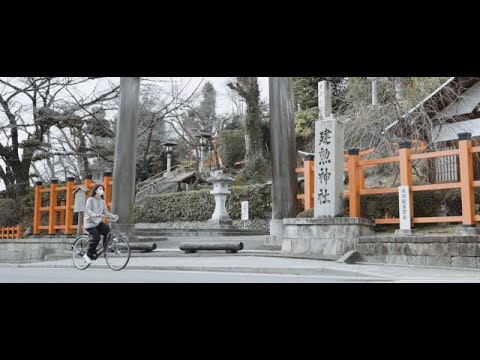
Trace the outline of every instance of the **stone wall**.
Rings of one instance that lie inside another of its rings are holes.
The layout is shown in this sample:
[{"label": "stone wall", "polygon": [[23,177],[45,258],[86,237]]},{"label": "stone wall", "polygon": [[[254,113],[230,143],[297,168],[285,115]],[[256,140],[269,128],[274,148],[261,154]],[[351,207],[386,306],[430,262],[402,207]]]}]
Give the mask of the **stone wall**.
[{"label": "stone wall", "polygon": [[427,235],[421,236],[417,235],[403,236],[375,236],[365,236],[360,238],[355,249],[360,255],[355,262],[381,263],[411,265],[451,267],[472,268],[480,268],[480,236],[465,236],[453,235],[449,236],[441,235]]},{"label": "stone wall", "polygon": [[[199,221],[192,221],[190,222],[176,222],[154,223],[141,223],[135,224],[135,229],[208,229],[212,227],[207,222]],[[232,220],[232,224],[233,228],[241,229],[254,230],[258,230],[266,232],[269,232],[270,223],[270,219],[252,219],[244,221],[240,220]]]},{"label": "stone wall", "polygon": [[61,254],[67,256],[75,239],[74,237],[70,238],[50,237],[52,238],[11,239],[0,239],[0,262],[9,263],[44,261],[46,256],[56,254]]},{"label": "stone wall", "polygon": [[358,239],[362,236],[373,235],[373,231],[374,221],[369,219],[342,217],[325,217],[323,218],[306,218],[284,219],[282,253],[287,254],[311,254],[319,256],[324,259],[336,260],[348,251],[353,250],[358,243]]}]

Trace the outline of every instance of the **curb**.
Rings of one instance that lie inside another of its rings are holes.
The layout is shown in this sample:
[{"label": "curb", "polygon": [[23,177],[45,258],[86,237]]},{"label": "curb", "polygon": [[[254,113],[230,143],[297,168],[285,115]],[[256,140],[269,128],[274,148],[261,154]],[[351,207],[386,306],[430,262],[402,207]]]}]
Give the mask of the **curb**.
[{"label": "curb", "polygon": [[[216,267],[212,266],[190,266],[186,265],[180,266],[166,266],[144,265],[129,265],[123,270],[148,270],[171,271],[193,271],[216,272],[252,273],[267,274],[311,275],[336,276],[353,277],[357,278],[362,277],[367,277],[371,279],[391,279],[391,277],[374,273],[362,272],[347,270],[331,269],[327,267],[310,268],[306,267],[301,268],[271,267],[230,267],[220,266]],[[0,268],[20,268],[65,269],[76,268],[73,264],[69,265],[63,264],[0,264]],[[101,265],[93,264],[87,269],[109,269],[107,265]]]}]

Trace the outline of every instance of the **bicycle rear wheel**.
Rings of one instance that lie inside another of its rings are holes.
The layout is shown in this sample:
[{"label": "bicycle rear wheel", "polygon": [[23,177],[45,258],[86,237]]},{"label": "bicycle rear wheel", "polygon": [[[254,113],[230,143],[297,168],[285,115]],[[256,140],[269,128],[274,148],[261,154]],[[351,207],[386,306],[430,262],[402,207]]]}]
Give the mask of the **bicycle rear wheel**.
[{"label": "bicycle rear wheel", "polygon": [[122,236],[117,236],[110,239],[106,247],[105,256],[106,262],[110,269],[117,271],[121,270],[128,264],[130,257],[131,252],[129,244],[127,239]]},{"label": "bicycle rear wheel", "polygon": [[77,238],[72,246],[72,254],[73,262],[76,268],[80,270],[83,270],[89,267],[90,264],[87,264],[83,258],[84,254],[86,254],[89,247],[89,241],[87,236],[81,236]]}]

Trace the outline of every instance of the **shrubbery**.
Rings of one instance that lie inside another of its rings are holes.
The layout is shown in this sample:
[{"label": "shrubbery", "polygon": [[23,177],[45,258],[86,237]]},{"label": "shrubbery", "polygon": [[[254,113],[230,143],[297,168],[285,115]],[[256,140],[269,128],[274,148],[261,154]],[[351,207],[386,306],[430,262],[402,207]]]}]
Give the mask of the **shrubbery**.
[{"label": "shrubbery", "polygon": [[[214,196],[210,194],[210,190],[200,190],[198,191],[193,191],[164,194],[148,197],[143,206],[136,207],[135,214],[135,223],[151,223],[175,221],[205,221],[211,218],[215,208]],[[241,201],[249,201],[249,219],[265,219],[271,211],[271,188],[267,186],[257,185],[250,186],[234,186],[230,188],[231,194],[227,197],[226,208],[231,220],[241,219]]]}]

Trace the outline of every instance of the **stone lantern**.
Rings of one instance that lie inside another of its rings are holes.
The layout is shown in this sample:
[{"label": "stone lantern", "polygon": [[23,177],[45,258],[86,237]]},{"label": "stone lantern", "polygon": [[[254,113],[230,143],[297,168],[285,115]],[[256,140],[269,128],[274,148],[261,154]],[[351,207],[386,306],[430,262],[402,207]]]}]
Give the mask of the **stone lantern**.
[{"label": "stone lantern", "polygon": [[212,171],[212,177],[207,180],[213,183],[213,190],[209,192],[214,196],[216,205],[215,210],[211,218],[208,222],[215,227],[220,228],[231,228],[232,222],[226,210],[225,204],[227,196],[231,193],[228,189],[228,184],[234,181],[234,179],[224,174],[222,170],[218,170],[216,171]]}]

